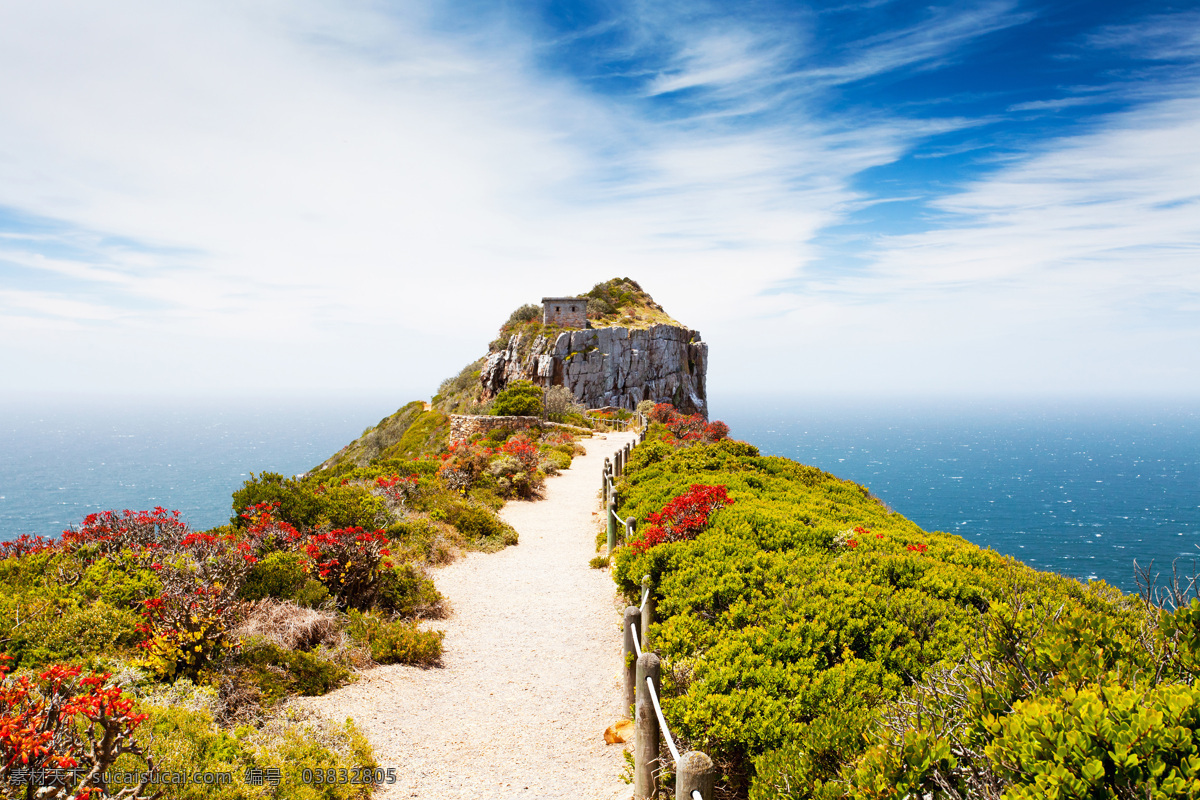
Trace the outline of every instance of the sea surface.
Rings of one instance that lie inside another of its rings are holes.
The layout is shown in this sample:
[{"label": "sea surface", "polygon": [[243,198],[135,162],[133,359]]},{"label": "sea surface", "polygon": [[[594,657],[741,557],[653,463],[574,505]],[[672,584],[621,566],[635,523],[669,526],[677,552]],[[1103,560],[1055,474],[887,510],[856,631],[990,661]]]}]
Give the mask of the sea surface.
[{"label": "sea surface", "polygon": [[764,455],[785,456],[864,485],[889,506],[925,529],[956,533],[975,543],[1014,556],[1032,566],[1086,580],[1100,578],[1126,591],[1137,591],[1133,564],[1154,565],[1155,573],[1169,573],[1176,558],[1181,573],[1192,574],[1200,560],[1200,403],[1048,401],[981,403],[869,403],[726,400],[715,403],[714,416],[728,422],[735,437],[756,444]]},{"label": "sea surface", "polygon": [[[863,484],[888,505],[926,529],[949,531],[1033,565],[1085,580],[1099,578],[1130,592],[1136,590],[1132,561],[1167,569],[1175,558],[1186,573],[1200,553],[1200,406],[1183,403],[1010,402],[1006,403],[854,402],[713,398],[713,416],[729,423],[734,437],[756,443],[764,454],[786,456]],[[178,508],[192,528],[203,529],[229,521],[231,494],[254,472],[301,473],[313,467],[407,401],[349,399],[334,401],[249,401],[178,404],[48,403],[33,407],[0,407],[0,540],[26,533],[56,536],[94,510]]]},{"label": "sea surface", "polygon": [[393,401],[349,399],[310,401],[235,401],[151,403],[69,402],[0,406],[0,541],[26,534],[58,536],[70,525],[78,526],[88,513],[112,509],[150,509],[159,506],[178,511],[194,530],[229,523],[232,493],[253,473],[276,472],[289,476],[310,470],[398,407]]}]

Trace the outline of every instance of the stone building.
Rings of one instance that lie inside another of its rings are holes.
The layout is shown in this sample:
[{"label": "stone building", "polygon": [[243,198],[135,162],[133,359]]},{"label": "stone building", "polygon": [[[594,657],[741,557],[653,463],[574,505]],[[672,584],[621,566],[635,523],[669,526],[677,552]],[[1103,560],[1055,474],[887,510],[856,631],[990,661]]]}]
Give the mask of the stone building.
[{"label": "stone building", "polygon": [[552,325],[565,328],[581,330],[587,328],[587,297],[542,297],[544,308],[543,325]]}]

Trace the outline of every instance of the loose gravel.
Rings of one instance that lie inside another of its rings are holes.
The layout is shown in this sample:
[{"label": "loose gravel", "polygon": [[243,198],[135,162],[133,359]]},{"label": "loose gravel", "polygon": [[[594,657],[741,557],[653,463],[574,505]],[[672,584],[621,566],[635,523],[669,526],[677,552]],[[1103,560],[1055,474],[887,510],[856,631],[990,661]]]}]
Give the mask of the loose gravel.
[{"label": "loose gravel", "polygon": [[376,793],[381,800],[404,798],[498,800],[540,798],[603,800],[631,795],[619,778],[624,765],[621,746],[604,744],[603,730],[621,717],[621,608],[607,570],[590,569],[588,562],[595,554],[595,536],[603,522],[598,497],[603,460],[632,439],[634,434],[613,433],[583,441],[589,453],[575,459],[570,469],[547,480],[543,501],[508,503],[500,514],[519,531],[519,544],[494,554],[470,553],[434,573],[435,584],[451,603],[450,617],[427,625],[445,630],[443,668],[424,669],[396,665],[372,668],[356,683],[307,702],[335,721],[353,718],[371,742],[381,767],[395,767],[399,781]]}]

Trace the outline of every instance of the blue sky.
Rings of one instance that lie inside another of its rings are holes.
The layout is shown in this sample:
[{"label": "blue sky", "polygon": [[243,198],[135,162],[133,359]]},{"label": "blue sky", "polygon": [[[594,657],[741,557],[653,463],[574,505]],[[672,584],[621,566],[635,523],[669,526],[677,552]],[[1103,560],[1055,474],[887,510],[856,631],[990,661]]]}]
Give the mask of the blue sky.
[{"label": "blue sky", "polygon": [[512,307],[628,274],[710,342],[712,391],[772,394],[1200,396],[1200,9],[1193,3],[669,3],[113,2],[102,4],[0,2],[0,365],[4,399],[44,393],[206,395],[355,393],[419,398],[480,352]]}]

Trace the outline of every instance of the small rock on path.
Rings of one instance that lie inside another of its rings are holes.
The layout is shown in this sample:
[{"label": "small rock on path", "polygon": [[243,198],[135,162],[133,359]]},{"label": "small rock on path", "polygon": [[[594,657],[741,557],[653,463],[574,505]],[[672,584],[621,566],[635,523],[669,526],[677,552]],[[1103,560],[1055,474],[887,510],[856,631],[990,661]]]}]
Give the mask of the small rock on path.
[{"label": "small rock on path", "polygon": [[519,544],[494,554],[469,553],[434,573],[435,584],[451,603],[452,615],[429,626],[445,629],[443,668],[425,669],[395,665],[368,670],[357,683],[307,702],[335,721],[353,718],[373,745],[380,767],[395,767],[398,780],[375,794],[381,800],[402,798],[496,800],[543,798],[602,800],[630,794],[619,778],[624,764],[621,747],[604,744],[603,729],[621,717],[621,610],[608,571],[589,568],[600,523],[598,495],[603,460],[635,437],[632,433],[612,433],[583,441],[589,453],[575,459],[570,469],[546,481],[545,499],[534,502],[509,502],[500,515],[519,531]]}]

